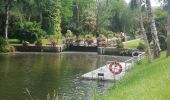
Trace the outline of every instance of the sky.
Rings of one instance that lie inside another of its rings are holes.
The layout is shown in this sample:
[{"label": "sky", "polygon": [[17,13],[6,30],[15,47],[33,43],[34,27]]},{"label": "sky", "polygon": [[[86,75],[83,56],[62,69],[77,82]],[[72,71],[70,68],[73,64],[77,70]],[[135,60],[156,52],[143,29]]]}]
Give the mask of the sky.
[{"label": "sky", "polygon": [[[151,0],[151,5],[155,7],[155,6],[159,6],[161,5],[157,2],[155,1],[157,0]],[[128,3],[129,3],[130,0],[124,0]]]}]

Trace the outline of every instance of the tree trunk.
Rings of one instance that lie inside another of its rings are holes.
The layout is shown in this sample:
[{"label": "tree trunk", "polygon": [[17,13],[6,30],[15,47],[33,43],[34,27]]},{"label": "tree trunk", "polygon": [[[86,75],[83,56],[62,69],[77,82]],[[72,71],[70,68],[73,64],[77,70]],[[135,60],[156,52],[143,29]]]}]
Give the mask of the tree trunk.
[{"label": "tree trunk", "polygon": [[42,10],[41,12],[40,10],[40,16],[39,14],[40,20],[41,25],[43,21],[43,19]]},{"label": "tree trunk", "polygon": [[31,15],[28,16],[28,20],[30,23],[31,17]]},{"label": "tree trunk", "polygon": [[170,1],[168,1],[168,18],[167,31],[167,57],[170,56]]},{"label": "tree trunk", "polygon": [[161,50],[158,37],[157,32],[157,31],[156,27],[155,22],[152,11],[151,4],[150,0],[146,0],[147,10],[149,21],[150,24],[152,37],[154,45],[153,51],[154,55],[154,58],[156,58],[160,57],[160,52]]},{"label": "tree trunk", "polygon": [[138,12],[139,16],[138,16],[140,20],[139,19],[140,23],[140,26],[142,34],[143,34],[144,40],[146,47],[146,51],[148,59],[148,62],[151,63],[152,61],[152,57],[149,44],[148,41],[145,29],[144,30],[143,19],[141,11],[141,4],[140,0],[137,0]]},{"label": "tree trunk", "polygon": [[[5,7],[5,17],[6,15],[5,24],[5,38],[7,41],[8,37],[8,33],[9,23],[9,4],[7,3]],[[7,2],[8,2],[8,1],[7,0]]]},{"label": "tree trunk", "polygon": [[96,0],[96,32],[98,32],[98,0]]},{"label": "tree trunk", "polygon": [[79,14],[80,16],[79,7],[79,0],[77,0],[76,3],[76,7],[77,15],[76,26],[78,29],[79,25],[79,19],[80,21]]}]

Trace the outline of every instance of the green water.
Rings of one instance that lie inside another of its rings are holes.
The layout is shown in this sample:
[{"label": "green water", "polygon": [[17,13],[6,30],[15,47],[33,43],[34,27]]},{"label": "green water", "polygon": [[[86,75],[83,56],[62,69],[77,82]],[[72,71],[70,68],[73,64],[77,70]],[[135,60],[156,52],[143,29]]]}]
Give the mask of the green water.
[{"label": "green water", "polygon": [[32,96],[35,100],[39,99],[42,100],[46,100],[48,92],[52,95],[53,94],[55,89],[57,95],[61,98],[65,99],[66,100],[74,100],[78,99],[83,98],[87,100],[90,100],[94,89],[95,91],[97,87],[99,92],[105,92],[107,84],[106,82],[102,83],[99,83],[95,81],[91,81],[83,80],[80,77],[81,75],[86,73],[97,68],[97,67],[102,65],[103,60],[100,60],[104,58],[94,53],[63,53],[59,54],[53,53],[16,53],[12,54],[0,54],[0,100],[30,100],[30,97],[26,91],[26,87],[29,90]]}]

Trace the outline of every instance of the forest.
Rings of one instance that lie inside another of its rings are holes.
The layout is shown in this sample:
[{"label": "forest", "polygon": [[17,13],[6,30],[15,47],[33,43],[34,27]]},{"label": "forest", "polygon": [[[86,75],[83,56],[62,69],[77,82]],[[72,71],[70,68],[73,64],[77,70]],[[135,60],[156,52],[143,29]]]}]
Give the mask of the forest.
[{"label": "forest", "polygon": [[[26,24],[31,24],[30,28],[34,24],[38,25],[42,31],[46,32],[46,35],[55,35],[64,34],[68,31],[66,30],[71,30],[73,33],[77,35],[90,33],[94,35],[98,32],[100,33],[104,33],[109,31],[116,32],[124,31],[126,32],[130,32],[134,33],[136,28],[135,25],[136,27],[135,16],[130,9],[124,0],[69,0],[16,0],[2,0],[0,3],[1,10],[0,14],[1,18],[0,28],[1,26],[0,32],[3,37],[5,35],[1,33],[5,33],[6,27],[8,27],[8,37],[16,37],[18,28],[21,24],[28,26],[30,26]],[[6,26],[6,23],[8,19],[8,26]]]},{"label": "forest", "polygon": [[[142,34],[140,23],[140,19],[139,17],[141,12],[142,20],[146,33],[147,37],[153,36],[151,31],[149,18],[147,10],[147,2],[141,2],[140,7],[141,11],[138,10],[136,0],[132,0],[128,5],[124,0],[0,0],[0,36],[8,39],[17,39],[21,41],[21,42],[26,41],[33,43],[38,40],[44,38],[57,38],[63,36],[67,36],[67,32],[69,35],[70,33],[76,36],[83,36],[88,35],[91,37],[97,37],[100,33],[106,36],[118,34],[120,32],[125,32],[130,39],[134,39],[138,35]],[[167,6],[166,0],[160,7],[152,7],[153,14],[156,26],[161,49],[165,51],[166,47],[165,39],[167,35],[166,33],[167,15],[168,17]],[[148,38],[148,42],[152,44],[152,38]]]}]

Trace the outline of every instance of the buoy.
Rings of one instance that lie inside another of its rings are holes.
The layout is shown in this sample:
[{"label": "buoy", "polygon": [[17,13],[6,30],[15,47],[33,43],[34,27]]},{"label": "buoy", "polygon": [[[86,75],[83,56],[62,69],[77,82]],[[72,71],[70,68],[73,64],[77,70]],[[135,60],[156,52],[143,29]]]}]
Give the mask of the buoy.
[{"label": "buoy", "polygon": [[[109,70],[113,73],[111,74],[117,75],[121,73],[122,72],[122,68],[121,64],[115,61],[113,61],[109,66]],[[114,68],[112,68],[113,66],[114,64]],[[117,69],[119,70],[116,70]]]}]

